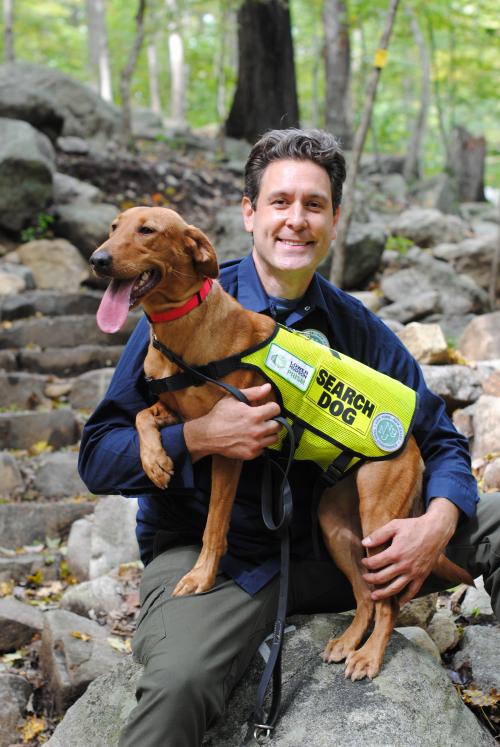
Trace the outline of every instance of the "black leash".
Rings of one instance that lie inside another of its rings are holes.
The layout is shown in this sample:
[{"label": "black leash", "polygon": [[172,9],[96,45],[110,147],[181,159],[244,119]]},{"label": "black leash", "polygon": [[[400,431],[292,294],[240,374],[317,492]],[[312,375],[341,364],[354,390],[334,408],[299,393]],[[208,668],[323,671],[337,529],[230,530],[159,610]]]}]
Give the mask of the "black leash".
[{"label": "black leash", "polygon": [[[258,737],[269,735],[273,730],[278,717],[281,701],[281,657],[287,609],[290,559],[290,534],[289,530],[292,517],[293,503],[288,476],[296,449],[303,431],[303,426],[293,426],[284,418],[279,416],[274,419],[287,430],[287,437],[283,447],[289,451],[284,469],[265,452],[264,468],[262,486],[262,515],[266,527],[280,536],[280,577],[277,612],[269,656],[259,684],[254,709],[248,721],[249,726],[243,745],[257,744]],[[208,383],[221,387],[241,402],[250,405],[245,395],[236,387],[208,376],[208,367],[194,369],[166,346],[153,334],[152,345],[178,367],[189,374],[189,383],[182,382],[186,386],[190,384],[197,386]],[[281,482],[277,500],[274,500],[273,481],[273,467],[281,473]],[[264,709],[264,701],[271,678],[273,683],[271,704],[267,715]],[[168,379],[148,381],[155,395],[166,390],[160,388]]]}]

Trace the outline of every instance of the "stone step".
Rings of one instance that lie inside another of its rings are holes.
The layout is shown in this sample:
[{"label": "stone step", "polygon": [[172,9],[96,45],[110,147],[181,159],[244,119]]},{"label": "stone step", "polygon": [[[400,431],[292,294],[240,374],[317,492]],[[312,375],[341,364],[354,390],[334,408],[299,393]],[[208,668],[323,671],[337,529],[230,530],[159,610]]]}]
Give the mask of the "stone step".
[{"label": "stone step", "polygon": [[45,441],[51,446],[56,449],[77,443],[81,434],[81,424],[72,410],[64,408],[47,411],[0,412],[0,449],[28,449],[38,442]]},{"label": "stone step", "polygon": [[71,526],[73,522],[94,511],[95,505],[94,501],[74,500],[63,500],[65,501],[42,502],[24,502],[5,504],[0,504],[0,546],[10,549],[32,545],[38,542],[45,542],[45,538],[67,537]]},{"label": "stone step", "polygon": [[43,349],[54,347],[71,347],[88,344],[99,345],[111,345],[124,344],[136,325],[141,314],[130,314],[121,330],[115,334],[111,335],[101,332],[98,327],[94,315],[87,314],[56,317],[50,317],[32,318],[10,322],[0,327],[0,348],[24,348],[28,345]]},{"label": "stone step", "polygon": [[0,296],[0,321],[21,319],[39,314],[47,316],[58,316],[84,314],[96,314],[103,292],[87,289],[81,292],[67,293],[45,290],[37,290],[27,291],[20,294]]},{"label": "stone step", "polygon": [[55,375],[64,377],[78,375],[92,370],[116,366],[119,358],[124,349],[124,345],[96,345],[84,344],[72,347],[50,347],[43,350],[33,349],[13,350],[15,349],[0,350],[0,368],[7,372],[20,371]]},{"label": "stone step", "polygon": [[0,371],[0,390],[2,394],[2,408],[16,408],[24,410],[32,410],[50,407],[54,400],[69,401],[73,409],[93,410],[104,395],[113,374],[115,368],[101,368],[93,371],[89,371],[73,378],[58,378],[49,374],[30,373],[26,372]]}]

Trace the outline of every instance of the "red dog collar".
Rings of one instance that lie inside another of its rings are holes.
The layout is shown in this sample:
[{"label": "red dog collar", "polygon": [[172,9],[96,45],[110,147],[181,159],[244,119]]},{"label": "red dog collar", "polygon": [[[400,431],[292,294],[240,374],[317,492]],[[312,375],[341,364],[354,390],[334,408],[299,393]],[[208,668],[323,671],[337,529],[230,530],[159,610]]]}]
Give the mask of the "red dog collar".
[{"label": "red dog collar", "polygon": [[181,306],[156,314],[154,314],[148,317],[151,322],[155,323],[172,321],[185,315],[195,308],[200,305],[207,296],[211,289],[213,282],[212,278],[206,278],[203,283],[198,292],[193,295],[190,299]]}]

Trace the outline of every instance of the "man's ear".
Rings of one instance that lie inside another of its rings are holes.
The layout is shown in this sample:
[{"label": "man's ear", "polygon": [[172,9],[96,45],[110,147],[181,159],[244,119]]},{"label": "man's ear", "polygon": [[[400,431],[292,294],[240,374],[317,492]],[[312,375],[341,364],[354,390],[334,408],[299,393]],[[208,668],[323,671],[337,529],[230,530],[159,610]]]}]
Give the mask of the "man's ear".
[{"label": "man's ear", "polygon": [[254,209],[250,200],[248,196],[243,196],[241,205],[243,216],[245,230],[250,233],[254,232],[253,231],[253,223]]},{"label": "man's ear", "polygon": [[206,277],[215,278],[218,276],[219,272],[217,257],[214,249],[210,241],[201,230],[194,226],[187,226],[184,235],[186,247],[192,256],[195,268],[198,272]]}]

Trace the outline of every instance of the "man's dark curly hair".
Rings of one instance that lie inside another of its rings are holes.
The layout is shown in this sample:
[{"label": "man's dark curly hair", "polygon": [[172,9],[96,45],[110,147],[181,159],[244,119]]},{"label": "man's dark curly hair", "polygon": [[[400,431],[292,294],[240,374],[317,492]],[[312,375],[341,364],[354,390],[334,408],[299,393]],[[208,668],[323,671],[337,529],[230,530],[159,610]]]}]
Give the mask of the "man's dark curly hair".
[{"label": "man's dark curly hair", "polygon": [[335,212],[341,203],[343,183],[346,177],[345,159],[338,142],[332,135],[324,131],[316,129],[303,129],[291,128],[282,130],[271,130],[266,133],[256,142],[251,151],[245,167],[245,178],[244,195],[248,197],[254,209],[257,200],[264,171],[271,162],[284,159],[310,160],[324,168],[329,176],[332,194],[333,211]]}]

